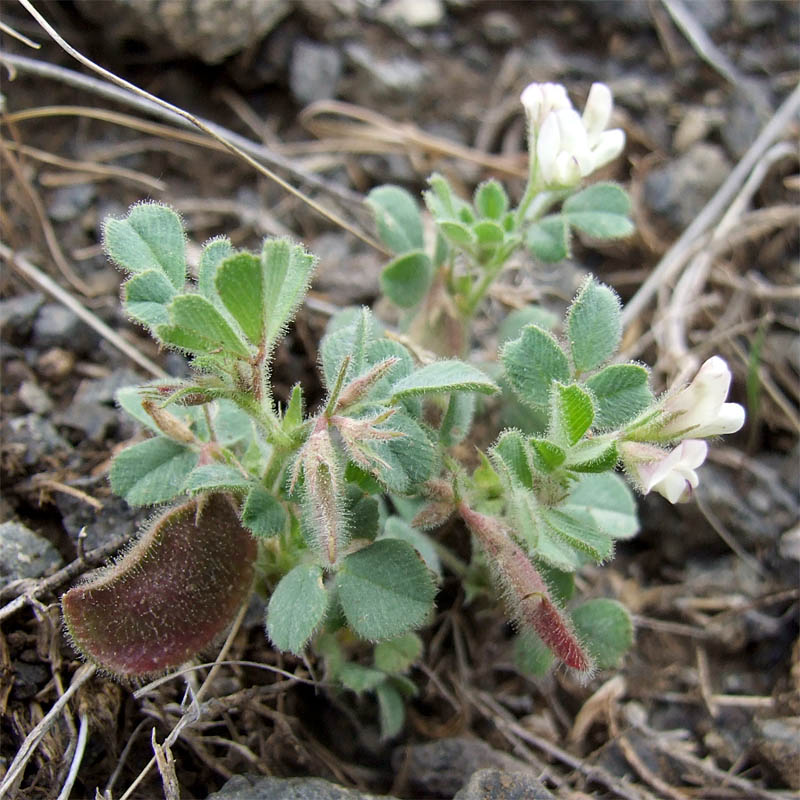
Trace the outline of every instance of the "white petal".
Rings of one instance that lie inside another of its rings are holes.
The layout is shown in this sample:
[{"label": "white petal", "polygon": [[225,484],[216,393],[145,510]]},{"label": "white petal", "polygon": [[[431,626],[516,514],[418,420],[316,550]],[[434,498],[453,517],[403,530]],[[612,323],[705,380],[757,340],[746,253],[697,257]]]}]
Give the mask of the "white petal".
[{"label": "white petal", "polygon": [[561,151],[558,155],[555,161],[553,173],[553,184],[561,186],[573,186],[579,182],[582,176],[581,168],[577,159],[569,151]]},{"label": "white petal", "polygon": [[593,148],[596,169],[601,167],[613,160],[623,152],[625,145],[625,133],[620,128],[602,132]]},{"label": "white petal", "polygon": [[613,103],[611,91],[607,85],[598,82],[592,85],[586,103],[582,117],[583,124],[589,136],[591,142],[594,142],[605,129],[609,121]]},{"label": "white petal", "polygon": [[521,92],[520,100],[525,110],[526,114],[532,122],[538,123],[540,119],[541,110],[544,104],[544,97],[541,85],[537,83],[531,83]]},{"label": "white petal", "polygon": [[558,121],[554,113],[550,113],[543,121],[536,142],[536,152],[539,168],[546,183],[551,183],[554,177],[555,161],[560,149],[561,136]]},{"label": "white petal", "polygon": [[671,473],[652,489],[665,497],[670,503],[674,504],[687,500],[690,494],[691,487],[683,476],[677,473]]}]

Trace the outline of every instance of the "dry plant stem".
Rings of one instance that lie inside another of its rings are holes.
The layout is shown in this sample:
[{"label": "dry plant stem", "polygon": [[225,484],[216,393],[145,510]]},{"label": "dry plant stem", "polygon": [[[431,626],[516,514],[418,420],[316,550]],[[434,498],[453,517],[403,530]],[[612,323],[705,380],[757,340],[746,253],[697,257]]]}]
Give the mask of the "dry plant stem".
[{"label": "dry plant stem", "polygon": [[622,310],[622,321],[626,328],[643,312],[661,286],[673,280],[675,275],[683,266],[697,239],[708,229],[725,209],[753,168],[797,114],[800,109],[800,84],[786,99],[712,198],[661,259],[636,293]]},{"label": "dry plant stem", "polygon": [[660,361],[664,362],[665,372],[671,374],[679,368],[687,375],[695,374],[700,360],[695,356],[688,357],[689,350],[686,340],[686,330],[690,320],[686,312],[692,298],[700,296],[710,273],[714,255],[713,250],[715,244],[723,240],[735,226],[739,225],[747,206],[762,183],[771,166],[778,161],[796,154],[795,148],[784,141],[771,147],[757,163],[743,186],[714,230],[709,243],[710,247],[697,254],[684,271],[672,292],[669,307],[666,312],[662,338],[659,343]]},{"label": "dry plant stem", "polygon": [[646,765],[629,741],[626,736],[621,736],[616,739],[617,743],[626,759],[640,777],[654,789],[671,800],[688,800],[691,796],[680,791],[664,781]]},{"label": "dry plant stem", "polygon": [[0,242],[0,256],[32,283],[47,293],[74,313],[118,350],[153,376],[159,378],[167,378],[168,374],[148,358],[140,353],[135,347],[126,341],[64,289],[25,258],[15,252]]},{"label": "dry plant stem", "polygon": [[79,771],[83,756],[88,735],[88,715],[85,711],[80,714],[80,724],[76,749],[70,767],[69,772],[57,800],[69,800],[70,795]]},{"label": "dry plant stem", "polygon": [[[0,60],[21,71],[58,81],[70,86],[81,89],[191,129],[197,126],[185,117],[131,91],[127,91],[94,78],[54,64],[0,50]],[[284,169],[309,186],[333,196],[347,208],[360,204],[363,198],[358,194],[332,183],[327,182],[315,175],[299,168],[289,160],[265,146],[250,140],[211,121],[197,117],[207,128],[217,133],[221,139],[226,139],[247,154],[276,168]]]},{"label": "dry plant stem", "polygon": [[92,678],[96,671],[96,666],[92,664],[83,664],[76,672],[69,687],[64,693],[53,705],[46,715],[30,732],[20,747],[3,780],[0,784],[0,800],[7,796],[23,772],[26,764],[35,751],[39,743],[72,697],[82,686]]},{"label": "dry plant stem", "polygon": [[47,21],[28,0],[18,0],[23,6],[62,49],[85,66],[94,71],[113,83],[177,115],[221,143],[230,152],[238,156],[256,170],[276,183],[287,192],[298,198],[319,214],[363,241],[380,252],[388,254],[384,247],[378,242],[355,228],[342,218],[318,204],[230,141],[228,137],[188,112],[149,93],[100,66],[71,46]]}]

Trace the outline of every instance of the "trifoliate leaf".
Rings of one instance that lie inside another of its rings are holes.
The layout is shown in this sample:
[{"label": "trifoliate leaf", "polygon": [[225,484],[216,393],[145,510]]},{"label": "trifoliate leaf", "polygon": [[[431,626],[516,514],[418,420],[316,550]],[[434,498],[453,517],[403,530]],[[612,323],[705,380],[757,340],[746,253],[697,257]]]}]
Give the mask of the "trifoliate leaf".
[{"label": "trifoliate leaf", "polygon": [[380,539],[371,545],[345,558],[337,575],[337,583],[339,598],[349,625],[358,636],[371,641],[393,638],[420,626],[433,608],[435,584],[431,574],[418,554],[409,544],[396,539]]},{"label": "trifoliate leaf", "polygon": [[123,302],[127,314],[137,321],[152,329],[159,325],[169,323],[170,319],[167,307],[175,295],[175,289],[163,271],[155,270],[147,270],[137,274],[126,282],[123,286]]},{"label": "trifoliate leaf", "polygon": [[132,207],[124,219],[108,218],[104,224],[104,247],[111,259],[124,269],[136,273],[153,270],[162,272],[176,291],[183,289],[186,277],[185,235],[180,218],[171,208],[153,203],[142,203]]},{"label": "trifoliate leaf", "polygon": [[567,317],[567,329],[573,362],[577,372],[585,372],[599,366],[613,355],[619,343],[622,329],[620,303],[618,296],[612,289],[590,278],[583,286],[570,307]]},{"label": "trifoliate leaf", "polygon": [[421,367],[394,384],[392,388],[392,401],[394,402],[405,397],[433,393],[440,393],[460,391],[465,392],[478,392],[491,395],[499,390],[496,384],[480,370],[467,363],[454,359],[434,362]]},{"label": "trifoliate leaf", "polygon": [[508,197],[501,183],[493,178],[480,184],[475,191],[473,200],[475,208],[482,217],[492,220],[501,220],[508,209],[509,203]]},{"label": "trifoliate leaf", "polygon": [[596,183],[573,195],[564,202],[562,212],[571,225],[591,237],[601,239],[612,239],[625,237],[633,234],[634,226],[629,217],[631,209],[631,202],[629,197],[621,187],[612,183]]},{"label": "trifoliate leaf", "polygon": [[424,298],[431,282],[433,271],[429,257],[423,251],[412,251],[403,254],[391,261],[383,270],[380,277],[380,285],[383,292],[391,301],[402,308],[413,308]]},{"label": "trifoliate leaf", "polygon": [[215,288],[223,304],[253,345],[258,347],[262,341],[267,314],[265,305],[262,262],[257,256],[247,252],[240,252],[225,259],[218,267],[214,281]]},{"label": "trifoliate leaf", "polygon": [[253,486],[248,494],[242,509],[242,522],[256,537],[267,538],[281,534],[285,530],[287,516],[284,508],[273,495],[261,486]]},{"label": "trifoliate leaf", "polygon": [[644,367],[634,364],[613,364],[605,368],[588,379],[585,384],[592,392],[595,400],[596,412],[595,425],[601,428],[615,429],[621,427],[635,418],[655,401],[649,386],[648,373]]},{"label": "trifoliate leaf", "polygon": [[251,481],[238,470],[225,464],[207,464],[193,469],[186,478],[183,485],[183,491],[192,496],[199,493],[212,491],[223,492],[244,492],[249,488]]},{"label": "trifoliate leaf", "polygon": [[598,598],[587,602],[572,611],[572,617],[575,628],[583,643],[591,654],[597,667],[601,669],[616,668],[625,654],[633,644],[633,623],[627,610],[617,601],[605,598]]},{"label": "trifoliate leaf", "polygon": [[[200,353],[215,353],[219,351],[241,358],[249,358],[250,350],[214,305],[204,297],[196,294],[190,295],[177,295],[168,308],[173,325],[169,332],[173,334],[170,343],[181,341],[180,334],[186,337],[183,341],[194,342]],[[160,336],[165,331],[163,326],[157,331]]]},{"label": "trifoliate leaf", "polygon": [[628,539],[636,534],[639,529],[635,497],[625,482],[619,475],[608,473],[584,476],[574,487],[561,510],[574,515],[580,512],[589,514],[595,522],[598,528],[615,539]]},{"label": "trifoliate leaf", "polygon": [[389,673],[401,673],[409,669],[412,664],[418,660],[422,652],[423,644],[419,636],[414,633],[407,633],[402,636],[381,642],[374,647],[374,663],[377,668]]},{"label": "trifoliate leaf", "polygon": [[529,250],[536,259],[546,263],[555,263],[563,260],[570,255],[570,231],[566,219],[561,215],[549,215],[533,223],[528,229],[526,235],[526,243]]},{"label": "trifoliate leaf", "polygon": [[300,655],[311,637],[323,621],[328,605],[328,593],[323,581],[322,569],[316,564],[302,564],[297,566],[281,578],[270,599],[267,612],[267,632],[272,642],[277,649]]},{"label": "trifoliate leaf", "polygon": [[551,421],[553,428],[553,433],[556,439],[568,447],[575,445],[591,426],[594,418],[594,410],[591,396],[575,384],[567,386],[556,381],[551,397],[552,401]]},{"label": "trifoliate leaf", "polygon": [[198,455],[184,446],[171,440],[159,436],[128,447],[116,456],[111,466],[110,477],[112,490],[133,506],[158,504],[169,500],[181,493],[184,481],[197,463]]},{"label": "trifoliate leaf", "polygon": [[535,408],[548,405],[552,385],[553,381],[568,382],[570,374],[569,364],[563,351],[553,336],[536,325],[529,325],[523,329],[520,337],[505,344],[501,351],[501,360],[510,385],[522,402]]},{"label": "trifoliate leaf", "polygon": [[216,305],[220,302],[215,285],[215,279],[219,265],[228,257],[234,255],[235,251],[229,239],[225,237],[219,237],[210,240],[203,246],[198,266],[198,289],[201,295]]},{"label": "trifoliate leaf", "polygon": [[421,250],[424,245],[422,219],[417,202],[409,192],[397,186],[385,185],[373,189],[368,195],[365,202],[373,211],[379,236],[382,242],[395,253],[401,254],[413,250]]}]

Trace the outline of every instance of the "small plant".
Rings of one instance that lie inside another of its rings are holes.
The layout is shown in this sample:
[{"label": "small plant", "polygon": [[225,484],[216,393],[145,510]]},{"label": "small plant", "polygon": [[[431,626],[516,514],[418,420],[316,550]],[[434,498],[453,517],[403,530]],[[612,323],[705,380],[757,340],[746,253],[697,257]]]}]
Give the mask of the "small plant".
[{"label": "small plant", "polygon": [[[470,325],[487,290],[515,250],[525,245],[537,259],[558,260],[567,256],[573,229],[599,240],[630,234],[629,200],[621,188],[608,182],[580,188],[580,180],[619,154],[625,141],[621,131],[606,131],[612,98],[603,84],[593,85],[582,119],[573,109],[562,86],[533,84],[521,96],[529,122],[530,176],[521,204],[512,210],[505,189],[494,179],[478,186],[471,204],[457,197],[442,176],[432,175],[425,200],[438,232],[431,256],[425,250],[421,212],[410,194],[396,187],[379,187],[369,195],[379,234],[396,256],[381,274],[382,290],[403,310],[408,336],[444,356],[420,361],[365,309],[348,309],[333,317],[318,350],[325,401],[309,411],[299,384],[284,405],[275,399],[270,379],[273,354],[309,287],[316,259],[295,242],[268,238],[259,254],[236,250],[224,237],[203,246],[196,279],[187,282],[186,242],[180,219],[168,208],[150,202],[134,206],[124,219],[107,219],[104,242],[109,256],[130,275],[123,288],[125,310],[162,345],[190,355],[195,375],[187,381],[163,381],[119,392],[119,404],[154,435],[120,452],[111,469],[112,490],[137,507],[179,502],[154,520],[123,558],[62,597],[65,621],[73,643],[85,656],[116,676],[136,677],[177,667],[207,646],[224,630],[253,587],[267,600],[266,631],[276,648],[300,655],[310,646],[324,659],[329,680],[357,692],[375,692],[384,735],[393,736],[403,724],[405,699],[416,691],[406,674],[423,649],[416,632],[431,618],[443,560],[458,570],[469,597],[482,592],[502,598],[519,632],[515,653],[522,669],[541,674],[557,659],[584,677],[597,668],[615,667],[632,642],[632,621],[614,600],[597,599],[572,606],[575,573],[585,564],[609,561],[616,541],[636,535],[638,525],[633,494],[616,470],[620,465],[639,492],[659,491],[673,503],[688,499],[707,451],[705,438],[740,429],[744,409],[726,401],[731,375],[721,358],[709,359],[691,384],[655,398],[644,365],[614,361],[621,336],[620,303],[612,289],[587,279],[568,310],[559,336],[543,310],[528,308],[507,321],[494,379],[467,361]],[[522,422],[501,431],[488,451],[459,461],[477,409],[495,394]],[[476,544],[469,565],[448,556],[430,533],[451,517],[461,518]],[[357,641],[375,644],[371,665],[364,664]]]}]

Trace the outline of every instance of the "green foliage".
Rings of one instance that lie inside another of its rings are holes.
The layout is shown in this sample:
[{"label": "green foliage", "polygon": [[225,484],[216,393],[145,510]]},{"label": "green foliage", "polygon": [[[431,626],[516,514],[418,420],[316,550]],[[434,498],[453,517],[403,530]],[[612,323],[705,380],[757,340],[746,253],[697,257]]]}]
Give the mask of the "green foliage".
[{"label": "green foliage", "polygon": [[393,302],[402,308],[411,308],[419,304],[426,294],[432,280],[432,266],[429,258],[423,251],[409,251],[393,259],[383,270],[380,279],[380,286],[385,295]]},{"label": "green foliage", "polygon": [[511,386],[523,403],[535,407],[548,405],[553,381],[568,382],[570,375],[569,361],[556,340],[550,333],[535,325],[527,325],[522,331],[520,337],[503,346],[500,355],[506,376]]},{"label": "green foliage", "polygon": [[556,263],[569,257],[571,252],[570,243],[570,230],[568,220],[562,215],[550,215],[534,223],[528,228],[526,236],[526,243],[529,250],[534,257],[546,263]]},{"label": "green foliage", "polygon": [[576,631],[590,652],[598,668],[603,669],[618,667],[622,658],[633,644],[633,625],[629,614],[621,604],[611,599],[601,598],[586,602],[571,612]]},{"label": "green foliage", "polygon": [[416,370],[411,374],[401,379],[392,386],[392,402],[408,397],[434,393],[457,392],[479,392],[485,394],[491,394],[499,390],[496,384],[475,367],[460,361],[448,360],[434,362]]},{"label": "green foliage", "polygon": [[261,486],[255,486],[250,489],[242,509],[242,524],[258,537],[270,537],[278,535],[283,532],[286,526],[287,516],[283,507],[273,495]]},{"label": "green foliage", "polygon": [[569,224],[591,237],[598,239],[613,239],[626,237],[633,233],[634,227],[629,217],[631,210],[630,198],[621,187],[612,183],[596,183],[568,198],[563,205],[563,213]]},{"label": "green foliage", "polygon": [[302,564],[297,566],[282,578],[272,594],[267,611],[267,631],[272,642],[278,649],[292,652],[299,655],[323,620],[328,606],[328,593],[323,581],[322,568],[313,564]]},{"label": "green foliage", "polygon": [[420,557],[410,545],[397,539],[384,538],[345,558],[337,574],[337,585],[340,601],[349,625],[362,638],[373,641],[397,637],[419,626],[432,610],[435,587],[431,574]]},{"label": "green foliage", "polygon": [[586,381],[586,385],[593,395],[597,412],[596,423],[598,427],[612,429],[624,426],[653,404],[654,397],[649,385],[649,376],[645,367],[635,364],[612,364],[593,375]]},{"label": "green foliage", "polygon": [[578,372],[584,372],[596,368],[613,355],[617,348],[621,337],[621,316],[619,299],[612,290],[590,278],[584,284],[571,306],[567,318],[568,333],[573,364]]},{"label": "green foliage", "polygon": [[381,241],[395,253],[400,254],[415,250],[421,250],[424,245],[422,220],[418,205],[410,193],[400,187],[386,185],[372,190],[367,197],[366,203],[372,209]]}]

